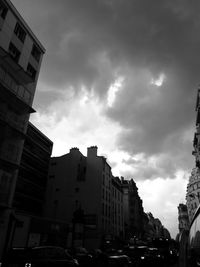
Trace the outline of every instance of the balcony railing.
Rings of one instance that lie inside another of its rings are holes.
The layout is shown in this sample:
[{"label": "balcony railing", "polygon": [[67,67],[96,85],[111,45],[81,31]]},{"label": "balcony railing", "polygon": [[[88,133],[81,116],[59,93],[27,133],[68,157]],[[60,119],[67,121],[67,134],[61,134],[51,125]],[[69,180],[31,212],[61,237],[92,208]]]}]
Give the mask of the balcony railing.
[{"label": "balcony railing", "polygon": [[15,80],[4,70],[0,67],[0,81],[3,85],[5,87],[13,93],[19,98],[23,101],[29,105],[31,105],[31,102],[32,98],[31,94],[28,90],[28,89],[21,85],[17,84]]}]

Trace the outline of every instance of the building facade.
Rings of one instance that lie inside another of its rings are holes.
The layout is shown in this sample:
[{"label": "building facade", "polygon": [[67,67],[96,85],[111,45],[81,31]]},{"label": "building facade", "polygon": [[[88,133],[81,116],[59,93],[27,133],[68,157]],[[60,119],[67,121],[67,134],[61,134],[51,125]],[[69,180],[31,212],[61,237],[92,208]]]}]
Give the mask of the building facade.
[{"label": "building facade", "polygon": [[145,237],[147,240],[160,239],[171,239],[171,237],[169,231],[163,226],[161,222],[158,218],[154,218],[153,214],[151,212],[147,212],[146,215],[148,219],[148,223],[145,228]]},{"label": "building facade", "polygon": [[129,239],[134,237],[141,238],[143,234],[144,230],[143,225],[144,225],[143,221],[144,215],[143,207],[141,198],[140,198],[138,193],[138,189],[135,182],[134,183],[133,179],[130,180],[126,180],[122,177],[121,179],[123,191],[123,197],[124,221],[125,235],[126,239]]},{"label": "building facade", "polygon": [[45,50],[39,41],[35,36],[29,27],[9,0],[0,0],[0,221],[0,258],[9,239],[9,228],[12,224],[12,205],[20,162],[30,113],[34,112],[32,105],[43,54]]},{"label": "building facade", "polygon": [[13,206],[16,211],[31,215],[42,216],[43,212],[43,207],[45,199],[45,195],[47,183],[48,175],[48,170],[53,146],[53,142],[31,123],[29,122],[26,135],[20,166],[14,196]]},{"label": "building facade", "polygon": [[200,151],[200,89],[198,89],[197,94],[195,112],[196,110],[196,130],[194,134],[193,145],[193,151],[192,153],[195,158],[195,166],[192,171],[188,181],[186,197],[186,203],[188,211],[189,221],[191,221],[194,214],[200,202]]},{"label": "building facade", "polygon": [[191,223],[191,221],[196,210],[199,204],[200,196],[200,171],[198,167],[196,167],[192,169],[191,176],[190,175],[187,187],[186,200],[187,207],[189,220]]},{"label": "building facade", "polygon": [[[35,239],[34,241],[36,245],[40,244],[42,232],[44,228],[45,220],[43,217],[43,207],[45,200],[49,164],[52,152],[53,142],[32,124],[29,122],[25,139],[16,185],[14,196],[13,205],[16,220],[13,228],[12,241],[11,246],[18,247],[28,246],[33,244],[33,235]],[[48,220],[45,227],[48,228]]]},{"label": "building facade", "polygon": [[[50,165],[46,201],[45,215],[50,218],[65,221],[71,229],[71,236],[69,233],[67,242],[68,246],[80,244],[90,248],[99,247],[102,243],[104,239],[108,239],[115,235],[119,235],[123,233],[122,190],[120,187],[120,180],[112,176],[111,168],[104,157],[97,155],[97,146],[92,146],[87,149],[87,156],[85,156],[80,152],[78,148],[72,148],[69,153],[59,157],[52,157]],[[78,216],[83,218],[78,218]]]}]

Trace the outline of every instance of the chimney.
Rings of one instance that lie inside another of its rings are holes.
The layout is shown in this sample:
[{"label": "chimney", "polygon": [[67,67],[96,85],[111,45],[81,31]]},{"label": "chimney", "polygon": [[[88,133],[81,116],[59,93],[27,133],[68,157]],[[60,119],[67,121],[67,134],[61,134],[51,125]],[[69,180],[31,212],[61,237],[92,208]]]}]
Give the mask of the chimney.
[{"label": "chimney", "polygon": [[87,150],[87,157],[97,157],[97,151],[98,147],[96,146],[90,146],[92,147],[88,147]]},{"label": "chimney", "polygon": [[70,153],[75,153],[79,151],[80,150],[76,147],[72,147],[70,150]]}]

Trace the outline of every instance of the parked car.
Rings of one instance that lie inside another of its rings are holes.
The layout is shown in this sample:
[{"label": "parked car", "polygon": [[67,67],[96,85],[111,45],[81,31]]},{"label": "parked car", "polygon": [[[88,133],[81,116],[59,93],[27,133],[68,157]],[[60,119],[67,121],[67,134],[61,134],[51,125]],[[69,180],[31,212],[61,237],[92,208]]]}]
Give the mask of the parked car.
[{"label": "parked car", "polygon": [[111,267],[131,267],[132,265],[132,263],[130,259],[127,255],[119,254],[121,255],[109,255],[108,258],[108,265],[106,266]]},{"label": "parked car", "polygon": [[81,267],[89,267],[93,265],[93,259],[94,261],[92,254],[90,253],[89,252],[86,248],[82,247],[77,247],[75,248],[71,251],[71,252],[74,258],[78,260],[78,264],[79,263]]},{"label": "parked car", "polygon": [[62,247],[50,246],[40,246],[42,247],[24,248],[12,248],[7,254],[3,260],[2,265],[1,267],[55,267],[53,266],[62,267],[77,267],[79,266],[78,261],[69,255]]},{"label": "parked car", "polygon": [[131,261],[137,265],[140,264],[140,265],[144,263],[144,261],[145,263],[147,258],[148,252],[148,247],[146,246],[129,246],[125,248],[124,251],[125,254],[130,257]]}]

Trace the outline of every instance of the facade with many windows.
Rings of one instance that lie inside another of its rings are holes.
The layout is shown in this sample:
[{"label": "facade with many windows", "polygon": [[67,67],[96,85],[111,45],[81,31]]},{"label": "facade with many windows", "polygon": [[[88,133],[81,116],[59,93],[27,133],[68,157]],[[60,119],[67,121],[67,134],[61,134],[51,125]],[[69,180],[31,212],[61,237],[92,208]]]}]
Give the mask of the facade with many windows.
[{"label": "facade with many windows", "polygon": [[[9,0],[0,0],[0,217],[1,221],[0,228],[0,258],[6,245],[9,245],[10,236],[9,232],[12,232],[13,222],[12,206],[18,172],[30,113],[34,112],[32,106],[38,77],[43,54],[45,50],[21,16]],[[36,47],[37,52],[34,51]]]}]

